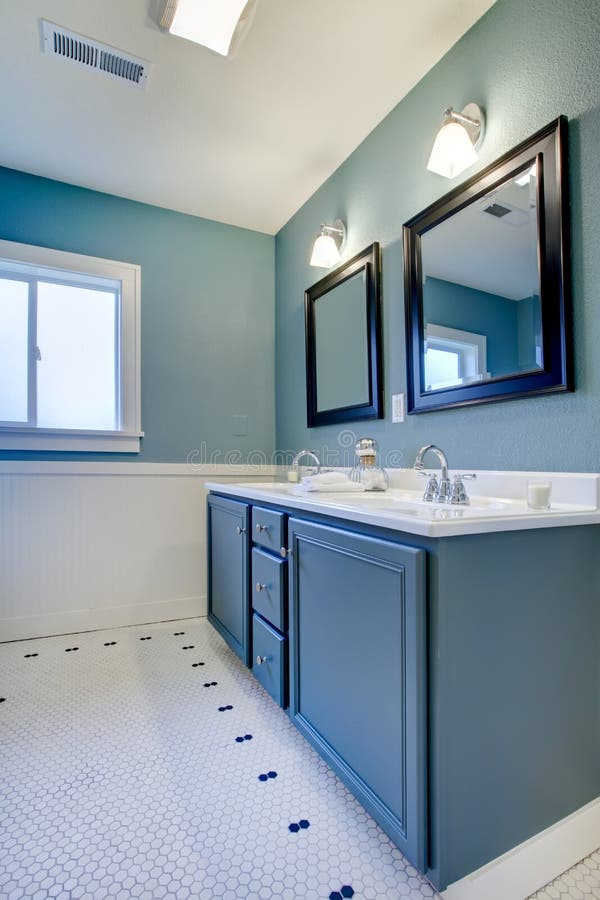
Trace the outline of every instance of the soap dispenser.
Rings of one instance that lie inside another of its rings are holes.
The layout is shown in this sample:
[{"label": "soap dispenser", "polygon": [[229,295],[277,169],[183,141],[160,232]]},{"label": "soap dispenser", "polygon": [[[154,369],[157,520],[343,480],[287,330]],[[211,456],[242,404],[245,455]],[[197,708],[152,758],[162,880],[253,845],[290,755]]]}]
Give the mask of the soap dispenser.
[{"label": "soap dispenser", "polygon": [[355,451],[358,461],[351,471],[350,480],[363,486],[366,491],[386,491],[388,486],[388,477],[385,471],[377,462],[377,456],[378,446],[376,440],[369,438],[360,438],[355,445]]}]

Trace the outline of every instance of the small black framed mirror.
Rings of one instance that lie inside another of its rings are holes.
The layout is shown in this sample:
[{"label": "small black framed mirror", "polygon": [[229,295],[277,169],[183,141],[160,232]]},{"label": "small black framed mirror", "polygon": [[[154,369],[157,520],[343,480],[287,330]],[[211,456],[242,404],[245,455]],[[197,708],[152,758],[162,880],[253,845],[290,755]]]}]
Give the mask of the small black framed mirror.
[{"label": "small black framed mirror", "polygon": [[320,280],[305,292],[307,427],[383,417],[382,343],[381,336],[381,259],[380,244],[374,243]]},{"label": "small black framed mirror", "polygon": [[413,413],[573,389],[572,381],[566,118],[560,117],[465,183],[456,188],[404,225],[405,294],[407,329],[408,413]]}]

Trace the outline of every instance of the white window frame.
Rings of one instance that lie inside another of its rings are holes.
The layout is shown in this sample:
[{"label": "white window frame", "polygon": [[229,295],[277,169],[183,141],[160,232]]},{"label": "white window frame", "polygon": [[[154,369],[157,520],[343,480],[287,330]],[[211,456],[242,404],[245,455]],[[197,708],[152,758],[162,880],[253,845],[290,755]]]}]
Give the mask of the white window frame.
[{"label": "white window frame", "polygon": [[456,353],[459,361],[459,368],[460,376],[458,382],[454,382],[450,385],[426,386],[426,390],[438,390],[453,386],[485,380],[489,378],[490,374],[487,370],[487,339],[485,335],[460,330],[434,324],[427,324],[425,331],[425,351],[430,347],[437,349]]},{"label": "white window frame", "polygon": [[[44,269],[59,270],[64,273],[72,274],[84,284],[85,276],[104,278],[120,284],[120,356],[118,360],[120,391],[119,399],[120,427],[113,431],[40,428],[33,426],[0,424],[0,450],[42,450],[134,453],[140,452],[140,438],[144,436],[141,427],[141,380],[140,325],[141,266],[21,243],[0,240],[0,270],[8,270],[16,263],[39,268],[41,278]],[[47,274],[56,279],[56,272]]]}]

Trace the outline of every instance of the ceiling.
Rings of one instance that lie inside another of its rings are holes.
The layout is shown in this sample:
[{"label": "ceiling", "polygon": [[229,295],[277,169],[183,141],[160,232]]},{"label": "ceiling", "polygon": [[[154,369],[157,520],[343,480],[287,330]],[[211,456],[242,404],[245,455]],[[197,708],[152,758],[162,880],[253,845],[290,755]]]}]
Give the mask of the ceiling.
[{"label": "ceiling", "polygon": [[[0,161],[2,165],[223,222],[274,234],[422,77],[495,1],[485,0],[260,0],[252,25],[233,59],[224,59],[195,44],[165,33],[157,26],[162,0],[22,0],[2,3],[3,46],[0,62],[3,89]],[[41,17],[155,63],[147,92],[41,53]]]},{"label": "ceiling", "polygon": [[[537,200],[535,179],[528,185],[519,186],[513,177],[476,201],[469,204],[421,236],[424,277],[433,277],[516,301],[530,297],[540,292],[538,252]],[[483,211],[493,203],[497,203],[511,210],[513,214],[497,218]]]}]

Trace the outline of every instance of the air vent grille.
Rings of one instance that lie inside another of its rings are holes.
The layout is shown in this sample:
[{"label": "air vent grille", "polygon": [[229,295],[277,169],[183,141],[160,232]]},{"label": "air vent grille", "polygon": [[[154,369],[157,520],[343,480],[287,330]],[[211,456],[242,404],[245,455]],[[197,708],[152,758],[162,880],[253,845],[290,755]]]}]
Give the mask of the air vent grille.
[{"label": "air vent grille", "polygon": [[493,203],[485,208],[484,212],[497,218],[501,218],[509,214],[511,211],[510,209],[498,203]]},{"label": "air vent grille", "polygon": [[136,87],[146,88],[152,67],[152,63],[123,52],[110,46],[95,41],[55,25],[42,19],[44,52],[48,54],[60,56],[82,67],[94,69],[110,77],[124,81]]}]

